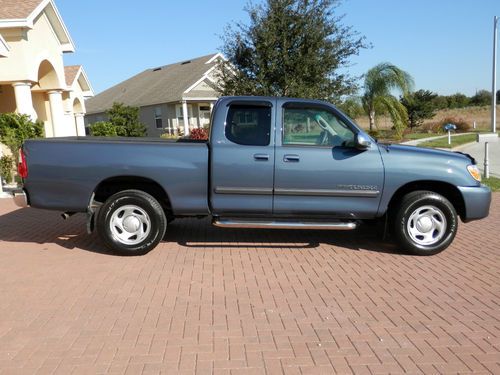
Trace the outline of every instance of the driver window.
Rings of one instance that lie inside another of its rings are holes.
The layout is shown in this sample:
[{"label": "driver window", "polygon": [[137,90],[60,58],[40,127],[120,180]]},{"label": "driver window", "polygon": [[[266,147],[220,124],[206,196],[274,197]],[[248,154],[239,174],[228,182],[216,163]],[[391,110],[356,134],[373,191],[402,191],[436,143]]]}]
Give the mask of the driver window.
[{"label": "driver window", "polygon": [[354,145],[355,134],[344,122],[331,112],[320,108],[288,108],[284,107],[283,130],[283,145],[292,145],[317,146],[336,147],[340,146],[353,147]]}]

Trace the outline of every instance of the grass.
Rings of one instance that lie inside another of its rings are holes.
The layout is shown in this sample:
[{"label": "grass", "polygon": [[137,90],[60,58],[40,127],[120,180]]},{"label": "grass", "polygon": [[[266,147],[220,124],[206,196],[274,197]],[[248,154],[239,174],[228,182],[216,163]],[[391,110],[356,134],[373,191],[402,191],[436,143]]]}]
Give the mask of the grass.
[{"label": "grass", "polygon": [[500,178],[498,178],[490,176],[490,178],[486,179],[484,178],[482,179],[482,183],[490,187],[490,189],[494,192],[500,192]]},{"label": "grass", "polygon": [[448,137],[446,137],[422,143],[418,145],[422,147],[443,148],[453,148],[467,143],[476,142],[476,134],[465,134],[463,135],[451,136],[451,144],[448,144]]}]

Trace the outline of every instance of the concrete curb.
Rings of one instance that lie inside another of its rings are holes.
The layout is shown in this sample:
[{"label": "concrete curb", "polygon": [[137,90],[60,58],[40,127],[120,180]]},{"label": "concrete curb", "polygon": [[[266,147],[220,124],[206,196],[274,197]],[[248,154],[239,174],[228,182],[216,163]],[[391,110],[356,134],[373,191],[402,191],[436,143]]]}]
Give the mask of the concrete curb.
[{"label": "concrete curb", "polygon": [[[406,145],[410,145],[415,146],[425,142],[443,138],[445,138],[449,135],[445,135],[428,137],[429,138],[422,138],[420,139],[403,142],[400,144]],[[470,134],[478,134],[473,132],[468,132],[466,133],[460,133],[451,135],[451,137],[453,137]]]}]

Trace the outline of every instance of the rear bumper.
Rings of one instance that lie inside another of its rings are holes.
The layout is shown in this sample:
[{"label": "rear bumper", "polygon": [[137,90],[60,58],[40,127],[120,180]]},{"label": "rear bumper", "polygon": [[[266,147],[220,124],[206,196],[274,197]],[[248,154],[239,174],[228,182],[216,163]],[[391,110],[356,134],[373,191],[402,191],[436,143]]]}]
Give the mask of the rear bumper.
[{"label": "rear bumper", "polygon": [[16,205],[20,207],[25,208],[29,206],[28,199],[26,192],[22,189],[19,189],[12,191],[13,199]]},{"label": "rear bumper", "polygon": [[463,222],[467,222],[484,218],[488,216],[491,200],[491,190],[486,185],[482,185],[478,187],[458,187],[458,188],[462,195],[465,205],[465,214],[462,218]]}]

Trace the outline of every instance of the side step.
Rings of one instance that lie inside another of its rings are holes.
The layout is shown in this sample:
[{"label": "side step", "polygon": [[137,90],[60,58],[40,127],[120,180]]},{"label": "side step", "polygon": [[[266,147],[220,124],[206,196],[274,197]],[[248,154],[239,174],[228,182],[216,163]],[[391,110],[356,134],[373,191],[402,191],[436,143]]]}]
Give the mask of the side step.
[{"label": "side step", "polygon": [[355,222],[349,221],[322,222],[306,221],[299,222],[299,221],[273,220],[255,220],[241,219],[219,218],[214,218],[212,223],[214,226],[226,228],[257,228],[280,229],[298,229],[321,230],[352,230],[356,229],[357,225]]}]

